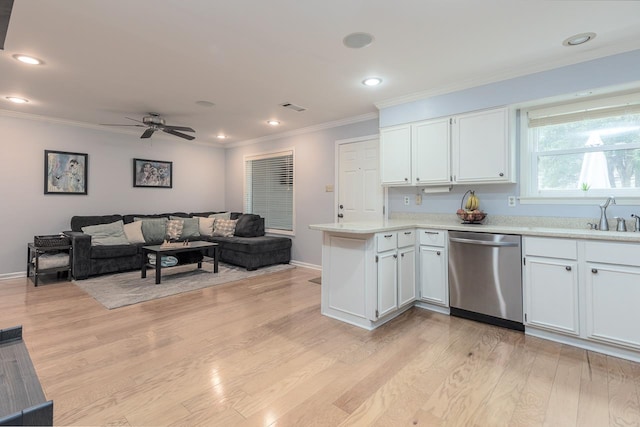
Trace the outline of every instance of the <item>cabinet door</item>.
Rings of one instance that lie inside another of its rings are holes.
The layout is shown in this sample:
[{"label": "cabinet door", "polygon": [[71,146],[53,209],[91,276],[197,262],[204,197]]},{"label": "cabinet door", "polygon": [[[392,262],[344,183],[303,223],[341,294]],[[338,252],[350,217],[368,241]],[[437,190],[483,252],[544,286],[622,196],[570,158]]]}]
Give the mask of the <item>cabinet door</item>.
[{"label": "cabinet door", "polygon": [[537,326],[567,334],[579,335],[578,286],[577,262],[572,260],[551,259],[532,257],[526,257],[526,263],[524,267],[525,277],[524,285],[525,289],[526,325]]},{"label": "cabinet door", "polygon": [[431,184],[446,184],[450,183],[451,175],[450,166],[451,162],[450,157],[450,127],[449,118],[431,121],[414,124],[412,130],[413,158],[414,185]]},{"label": "cabinet door", "polygon": [[640,348],[640,311],[637,304],[640,300],[640,268],[600,264],[588,263],[585,274],[586,288],[586,308],[587,327],[586,334],[591,339],[613,343],[636,349]]},{"label": "cabinet door", "polygon": [[380,130],[380,168],[381,180],[383,185],[411,185],[411,125],[402,125]]},{"label": "cabinet door", "polygon": [[381,253],[377,255],[378,270],[377,281],[377,303],[378,319],[396,310],[397,306],[397,254],[394,250],[389,252]]},{"label": "cabinet door", "polygon": [[447,307],[449,306],[447,271],[447,263],[444,248],[420,246],[420,289],[421,299],[427,302]]},{"label": "cabinet door", "polygon": [[398,250],[398,283],[399,301],[398,306],[401,307],[416,300],[416,290],[415,273],[416,275],[415,251],[415,247],[407,247],[402,249]]},{"label": "cabinet door", "polygon": [[457,116],[454,120],[453,137],[453,149],[454,161],[453,167],[454,181],[458,183],[473,182],[512,182],[511,142],[509,138],[508,119],[508,108],[484,111]]}]

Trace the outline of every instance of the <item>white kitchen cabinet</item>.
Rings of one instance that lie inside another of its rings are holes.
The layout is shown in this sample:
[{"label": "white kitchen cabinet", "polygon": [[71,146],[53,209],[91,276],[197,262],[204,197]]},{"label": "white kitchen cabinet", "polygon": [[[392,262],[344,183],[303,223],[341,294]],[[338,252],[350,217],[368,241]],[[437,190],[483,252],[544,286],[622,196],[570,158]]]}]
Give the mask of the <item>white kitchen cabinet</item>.
[{"label": "white kitchen cabinet", "polygon": [[377,318],[381,318],[414,301],[415,297],[415,230],[412,229],[389,233],[380,233],[376,236],[378,253],[375,259],[378,265],[377,304]]},{"label": "white kitchen cabinet", "polygon": [[420,273],[419,281],[420,295],[420,299],[428,303],[444,307],[449,307],[448,282],[448,271],[446,247],[446,231],[442,230],[419,229],[420,255],[419,267]]},{"label": "white kitchen cabinet", "polygon": [[398,273],[398,264],[397,260],[398,256],[396,251],[394,250],[377,254],[376,258],[377,262],[377,309],[376,314],[378,318],[386,316],[397,309],[398,305],[398,283],[397,279]]},{"label": "white kitchen cabinet", "polygon": [[453,168],[454,182],[459,184],[478,183],[504,183],[515,182],[513,138],[510,137],[509,108],[500,108],[456,116],[453,120],[452,141]]},{"label": "white kitchen cabinet", "polygon": [[[404,247],[399,247],[398,252],[398,308],[403,307],[415,301],[416,297],[416,259],[415,242],[414,244]],[[413,230],[410,233],[415,234]]]},{"label": "white kitchen cabinet", "polygon": [[484,183],[502,183],[515,182],[514,140],[511,136],[510,109],[500,108],[385,128],[380,129],[381,163],[381,180],[383,185],[394,186],[409,186]]},{"label": "white kitchen cabinet", "polygon": [[531,237],[524,239],[524,260],[523,273],[524,279],[525,325],[534,326],[562,333],[573,335],[579,335],[579,293],[577,251],[576,240]]},{"label": "white kitchen cabinet", "polygon": [[585,247],[585,291],[587,311],[586,324],[586,334],[589,339],[633,348],[640,349],[640,311],[637,306],[640,299],[640,247],[636,244],[632,244],[600,242],[586,242]]},{"label": "white kitchen cabinet", "polygon": [[412,160],[411,141],[412,129],[410,124],[381,129],[380,132],[380,176],[383,185],[412,185],[412,180],[411,172]]}]

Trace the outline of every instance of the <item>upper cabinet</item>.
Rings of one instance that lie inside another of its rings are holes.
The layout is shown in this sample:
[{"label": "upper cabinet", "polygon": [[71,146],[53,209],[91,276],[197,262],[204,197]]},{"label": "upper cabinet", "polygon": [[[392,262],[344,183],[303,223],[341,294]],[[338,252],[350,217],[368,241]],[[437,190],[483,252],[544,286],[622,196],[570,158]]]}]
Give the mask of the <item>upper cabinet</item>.
[{"label": "upper cabinet", "polygon": [[510,136],[510,120],[508,107],[459,115],[454,117],[438,119],[402,125],[381,129],[381,179],[383,185],[396,186],[440,185],[478,183],[504,183],[515,182],[514,141]]}]

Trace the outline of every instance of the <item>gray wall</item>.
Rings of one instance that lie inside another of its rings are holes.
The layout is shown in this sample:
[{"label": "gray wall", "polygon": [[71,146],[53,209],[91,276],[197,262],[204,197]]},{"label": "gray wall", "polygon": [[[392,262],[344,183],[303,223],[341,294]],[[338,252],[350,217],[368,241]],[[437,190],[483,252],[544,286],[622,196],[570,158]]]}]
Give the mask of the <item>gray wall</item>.
[{"label": "gray wall", "polygon": [[[3,156],[0,172],[0,193],[2,197],[1,222],[3,226],[3,236],[0,248],[0,278],[26,271],[26,245],[35,235],[52,234],[69,229],[70,216],[119,213],[151,213],[181,211],[223,210],[225,206],[225,161],[224,150],[191,143],[185,140],[155,138],[142,140],[135,136],[47,121],[13,117],[0,114],[0,138]],[[88,195],[44,195],[44,149],[88,153]],[[132,184],[133,158],[173,161],[173,189],[134,188]]]},{"label": "gray wall", "polygon": [[314,132],[282,138],[226,150],[226,163],[227,167],[226,180],[227,185],[226,200],[226,208],[235,211],[241,211],[243,207],[243,160],[244,156],[281,150],[291,148],[295,149],[295,234],[293,238],[292,255],[293,260],[316,266],[321,266],[321,258],[322,232],[308,230],[309,224],[334,222],[334,193],[325,191],[325,186],[329,184],[334,185],[335,161],[335,142],[339,140],[378,134],[378,119],[361,122]]},{"label": "gray wall", "polygon": [[[490,84],[382,109],[380,113],[380,126],[383,127],[505,105],[512,105],[587,90],[636,82],[640,85],[638,70],[640,69],[640,49],[625,53]],[[519,204],[515,207],[508,207],[507,196],[519,196],[519,184],[487,185],[455,186],[451,193],[424,195],[422,205],[415,205],[416,187],[390,189],[389,194],[389,212],[440,213],[454,213],[459,207],[464,192],[469,189],[475,190],[481,199],[482,209],[491,214],[500,215],[576,217],[592,219],[599,218],[600,210],[597,205],[605,200],[586,200],[584,205],[540,204]],[[616,205],[608,209],[608,217],[619,216],[629,218],[631,213],[640,214],[640,206]],[[518,163],[520,156],[520,133],[516,132],[517,137],[516,158]],[[411,202],[409,206],[403,204],[404,196],[410,196]],[[519,182],[519,164],[517,174]]]}]

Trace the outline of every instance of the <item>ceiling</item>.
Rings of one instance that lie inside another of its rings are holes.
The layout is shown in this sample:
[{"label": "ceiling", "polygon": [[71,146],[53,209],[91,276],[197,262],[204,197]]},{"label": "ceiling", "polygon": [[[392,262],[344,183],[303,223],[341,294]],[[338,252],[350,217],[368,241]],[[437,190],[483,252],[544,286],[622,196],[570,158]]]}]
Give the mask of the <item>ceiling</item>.
[{"label": "ceiling", "polygon": [[[99,126],[104,123],[135,124],[124,117],[141,120],[147,112],[160,113],[169,124],[194,127],[197,142],[215,145],[261,140],[303,128],[375,117],[377,106],[384,106],[640,48],[640,1],[428,0],[338,0],[309,1],[291,0],[67,0],[61,1],[19,0],[14,3],[3,52],[0,50],[0,109]],[[375,42],[362,49],[346,48],[341,40],[353,31],[372,33]],[[564,47],[562,40],[582,32],[596,32],[598,37],[582,46]],[[19,52],[41,58],[46,64],[28,67],[11,57]],[[385,81],[379,87],[366,87],[360,83],[367,76],[380,76]],[[108,130],[130,133],[134,142],[143,129],[103,127]],[[28,98],[30,103],[18,105],[6,101],[7,95]],[[288,101],[308,110],[298,112],[279,106]],[[272,128],[265,121],[278,119],[282,125]],[[214,106],[200,106],[196,101],[210,101]],[[229,135],[226,140],[217,140],[217,134]],[[166,135],[181,144],[187,141]]]}]

